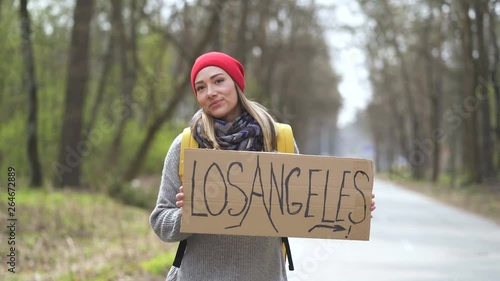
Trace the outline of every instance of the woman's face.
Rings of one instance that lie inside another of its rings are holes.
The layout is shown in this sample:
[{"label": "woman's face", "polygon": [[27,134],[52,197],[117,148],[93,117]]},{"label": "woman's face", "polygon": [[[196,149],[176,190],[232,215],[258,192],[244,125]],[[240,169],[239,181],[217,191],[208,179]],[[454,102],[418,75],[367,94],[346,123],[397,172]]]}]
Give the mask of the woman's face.
[{"label": "woman's face", "polygon": [[209,66],[199,71],[195,79],[195,87],[197,100],[202,109],[208,114],[215,118],[230,122],[234,121],[242,112],[241,108],[238,102],[238,96],[234,82],[228,74],[221,68],[214,66]]}]

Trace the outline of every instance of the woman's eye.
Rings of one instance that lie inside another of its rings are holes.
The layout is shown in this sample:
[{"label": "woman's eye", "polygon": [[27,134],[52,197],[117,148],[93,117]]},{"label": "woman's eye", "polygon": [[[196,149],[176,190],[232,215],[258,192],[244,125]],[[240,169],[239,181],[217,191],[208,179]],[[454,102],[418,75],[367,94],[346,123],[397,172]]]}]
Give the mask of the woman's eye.
[{"label": "woman's eye", "polygon": [[221,82],[224,82],[224,79],[222,78],[218,79],[215,81],[217,84],[223,83]]},{"label": "woman's eye", "polygon": [[198,86],[197,88],[196,86],[196,91],[199,92],[203,90],[204,88],[204,86]]}]

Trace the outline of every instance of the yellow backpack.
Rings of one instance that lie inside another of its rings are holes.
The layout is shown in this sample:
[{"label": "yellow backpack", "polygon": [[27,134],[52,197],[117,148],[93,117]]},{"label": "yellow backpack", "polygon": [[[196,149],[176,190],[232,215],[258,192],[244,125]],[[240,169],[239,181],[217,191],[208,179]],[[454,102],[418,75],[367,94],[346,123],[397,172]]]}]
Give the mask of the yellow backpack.
[{"label": "yellow backpack", "polygon": [[[295,153],[295,143],[291,126],[287,124],[277,123],[276,122],[278,131],[277,138],[277,151],[284,153]],[[183,177],[184,167],[184,149],[189,148],[199,148],[199,145],[191,134],[191,129],[188,127],[183,130],[182,137],[180,154],[179,171],[179,176],[182,182]],[[291,271],[295,270],[294,269],[288,238],[286,237],[282,237],[282,245],[285,261],[288,256],[289,269]],[[187,244],[187,240],[182,240],[179,244],[173,265],[178,268],[180,267],[183,255]]]},{"label": "yellow backpack", "polygon": [[[293,134],[291,126],[287,124],[277,123],[278,132],[277,139],[277,151],[284,153],[295,153],[295,149],[294,140]],[[184,167],[184,149],[189,148],[199,148],[199,145],[191,134],[190,127],[183,129],[182,137],[180,154],[179,171],[179,175],[182,181],[183,177]]]}]

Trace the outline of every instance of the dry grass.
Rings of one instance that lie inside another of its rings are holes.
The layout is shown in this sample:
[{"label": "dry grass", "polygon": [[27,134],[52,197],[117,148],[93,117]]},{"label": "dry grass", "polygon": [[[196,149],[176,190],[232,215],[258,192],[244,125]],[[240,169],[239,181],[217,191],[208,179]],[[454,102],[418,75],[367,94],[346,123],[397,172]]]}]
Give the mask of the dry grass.
[{"label": "dry grass", "polygon": [[[0,273],[0,280],[63,280],[164,280],[168,266],[164,262],[158,271],[143,267],[142,263],[164,254],[173,247],[160,241],[150,229],[148,217],[150,213],[146,210],[123,205],[103,195],[63,191],[23,189],[16,195],[16,215],[18,219],[16,233],[16,241],[17,257],[15,274],[9,273],[6,267],[6,256],[2,253],[3,269]],[[0,235],[0,242],[7,244],[8,235],[4,230]],[[6,221],[6,212],[1,212],[0,219]]]}]

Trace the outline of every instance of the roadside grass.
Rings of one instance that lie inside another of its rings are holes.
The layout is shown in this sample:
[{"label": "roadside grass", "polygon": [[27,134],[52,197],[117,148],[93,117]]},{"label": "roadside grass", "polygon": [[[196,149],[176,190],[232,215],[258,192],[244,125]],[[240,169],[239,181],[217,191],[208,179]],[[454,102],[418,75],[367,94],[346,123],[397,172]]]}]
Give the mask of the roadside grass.
[{"label": "roadside grass", "polygon": [[[19,188],[16,194],[16,234],[15,238],[16,258],[16,273],[7,272],[8,266],[6,253],[9,233],[6,227],[0,233],[0,240],[2,244],[2,271],[0,271],[0,280],[39,280],[62,281],[85,280],[97,281],[112,280],[164,280],[173,259],[174,244],[167,244],[159,240],[149,225],[150,210],[129,206],[102,194],[66,190]],[[0,220],[7,222],[7,212],[0,212]]]},{"label": "roadside grass", "polygon": [[498,187],[495,188],[486,186],[468,185],[461,186],[457,184],[452,184],[448,178],[441,178],[438,183],[410,180],[409,175],[405,177],[386,174],[382,174],[376,175],[382,179],[394,182],[403,187],[411,190],[416,191],[443,202],[482,216],[491,219],[500,225],[500,193]]},{"label": "roadside grass", "polygon": [[175,252],[166,252],[166,253],[146,261],[142,262],[139,266],[148,272],[149,272],[156,275],[161,275],[166,276],[166,272],[165,271],[166,265],[170,266],[172,263],[175,257]]}]

